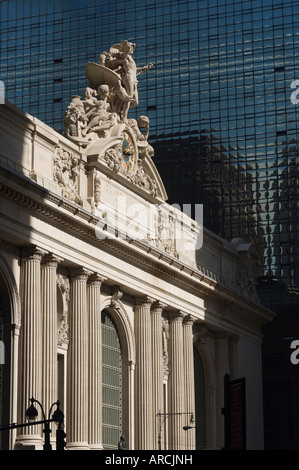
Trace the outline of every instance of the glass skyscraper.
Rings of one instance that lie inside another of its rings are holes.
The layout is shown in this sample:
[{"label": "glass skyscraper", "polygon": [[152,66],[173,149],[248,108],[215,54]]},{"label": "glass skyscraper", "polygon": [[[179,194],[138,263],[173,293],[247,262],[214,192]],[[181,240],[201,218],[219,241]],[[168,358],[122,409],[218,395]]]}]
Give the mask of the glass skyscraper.
[{"label": "glass skyscraper", "polygon": [[5,85],[6,99],[63,133],[63,114],[73,94],[82,94],[87,83],[85,68],[87,62],[97,62],[100,53],[121,40],[126,39],[137,44],[134,56],[138,66],[154,62],[154,67],[140,78],[138,115],[146,114],[150,119],[150,142],[156,150],[154,160],[165,184],[170,203],[204,203],[204,226],[229,240],[239,237],[259,244],[264,257],[258,287],[263,303],[278,313],[276,320],[264,328],[263,351],[265,411],[265,448],[299,449],[299,409],[297,402],[299,365],[295,367],[290,360],[292,339],[299,339],[299,177],[298,165],[299,89],[299,17],[299,0],[286,1],[274,0],[123,0],[1,0],[0,5],[0,38],[1,42],[0,79]]}]

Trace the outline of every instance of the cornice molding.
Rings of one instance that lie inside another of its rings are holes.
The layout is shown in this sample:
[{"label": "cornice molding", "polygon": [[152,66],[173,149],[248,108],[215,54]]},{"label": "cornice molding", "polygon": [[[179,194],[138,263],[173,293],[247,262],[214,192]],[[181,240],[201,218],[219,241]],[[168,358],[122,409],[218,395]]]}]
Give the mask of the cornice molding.
[{"label": "cornice molding", "polygon": [[[15,203],[29,208],[31,212],[35,212],[47,220],[51,220],[57,225],[63,227],[96,246],[112,254],[124,256],[136,264],[150,269],[160,278],[162,274],[168,282],[175,283],[195,295],[199,295],[203,298],[210,298],[212,292],[220,297],[219,301],[228,301],[240,306],[263,323],[274,317],[274,313],[220,284],[216,278],[212,279],[195,268],[188,266],[171,256],[139,240],[125,239],[107,239],[101,240],[96,237],[96,226],[99,222],[99,218],[78,206],[47,190],[24,176],[11,172],[7,169],[0,168],[0,176],[5,176],[5,181],[0,181],[0,194],[9,199],[13,199]],[[19,186],[13,188],[13,184]]]},{"label": "cornice molding", "polygon": [[[20,120],[8,117],[6,113],[5,114],[0,111],[0,120],[13,129],[16,130],[22,134],[28,136],[26,137],[31,137],[34,131],[35,131],[35,127],[33,123],[32,122],[28,120],[28,121],[25,126],[23,121],[23,119],[21,123]],[[29,123],[29,127],[28,129],[28,125]]]}]

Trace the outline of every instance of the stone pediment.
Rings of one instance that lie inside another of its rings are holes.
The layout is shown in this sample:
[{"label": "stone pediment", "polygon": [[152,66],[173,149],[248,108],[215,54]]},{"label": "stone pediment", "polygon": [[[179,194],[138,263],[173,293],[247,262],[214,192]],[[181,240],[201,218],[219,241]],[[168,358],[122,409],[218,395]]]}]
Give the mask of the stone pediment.
[{"label": "stone pediment", "polygon": [[152,160],[154,149],[148,142],[149,130],[149,120],[147,116],[141,116],[137,119],[128,118],[129,109],[138,106],[137,75],[145,72],[151,68],[152,64],[142,67],[137,67],[132,56],[135,46],[127,41],[123,41],[111,47],[109,52],[103,52],[100,56],[99,63],[89,62],[86,66],[88,85],[85,89],[82,97],[74,95],[65,113],[64,122],[66,129],[66,137],[79,146],[82,152],[86,155],[88,166],[97,169],[115,179],[139,194],[156,202],[163,202],[167,200],[167,196],[164,185]]},{"label": "stone pediment", "polygon": [[145,152],[143,152],[144,148],[135,137],[133,128],[128,124],[120,124],[113,129],[114,135],[101,139],[97,140],[88,146],[85,150],[88,164],[91,168],[97,168],[104,173],[123,184],[130,189],[144,196],[164,201],[168,198],[163,183],[157,170],[150,156]]}]

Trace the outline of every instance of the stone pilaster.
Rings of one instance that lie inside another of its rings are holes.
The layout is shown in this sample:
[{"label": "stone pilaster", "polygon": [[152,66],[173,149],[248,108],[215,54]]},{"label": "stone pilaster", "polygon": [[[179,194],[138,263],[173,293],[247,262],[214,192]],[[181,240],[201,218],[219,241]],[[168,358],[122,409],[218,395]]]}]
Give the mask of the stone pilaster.
[{"label": "stone pilaster", "polygon": [[[51,405],[59,399],[57,388],[57,283],[56,274],[58,265],[61,260],[52,254],[48,254],[43,257],[41,265],[41,284],[42,306],[42,359],[43,363],[42,392],[42,401],[46,414],[50,409]],[[55,440],[55,433],[52,433],[52,439]]]},{"label": "stone pilaster", "polygon": [[[21,335],[20,362],[20,394],[18,420],[22,424],[25,420],[25,413],[30,404],[31,397],[41,401],[42,385],[42,328],[41,305],[41,260],[44,252],[34,245],[23,249],[22,254],[21,277],[22,312]],[[41,431],[41,426],[30,426],[19,430],[18,442],[24,445],[35,445],[38,447],[42,445]],[[42,419],[41,410],[38,408],[39,418]]]},{"label": "stone pilaster", "polygon": [[67,445],[68,449],[81,450],[85,450],[89,448],[88,443],[88,374],[88,338],[87,305],[86,285],[89,272],[82,268],[75,268],[70,270],[70,277],[71,281],[70,296],[69,334],[70,338],[68,356],[68,394],[67,421],[68,425],[67,430]]},{"label": "stone pilaster", "polygon": [[151,317],[152,337],[152,373],[153,395],[153,449],[158,449],[159,429],[159,422],[156,416],[158,412],[163,412],[164,408],[163,399],[163,359],[162,328],[162,311],[167,306],[160,302],[154,302],[152,309]]},{"label": "stone pilaster", "polygon": [[230,380],[233,380],[237,378],[237,372],[238,368],[237,359],[238,356],[237,352],[237,348],[239,339],[239,335],[233,334],[229,336],[229,364],[230,376]]},{"label": "stone pilaster", "polygon": [[185,438],[183,428],[183,414],[185,411],[185,394],[184,371],[183,329],[182,324],[184,316],[182,312],[179,311],[169,314],[169,367],[170,371],[169,380],[169,411],[171,415],[169,417],[169,428],[168,449],[173,450],[179,450],[185,447],[184,446]]},{"label": "stone pilaster", "polygon": [[215,341],[216,351],[216,366],[217,382],[216,405],[216,410],[218,410],[216,417],[217,427],[216,425],[217,433],[217,447],[222,448],[224,445],[224,417],[221,411],[224,405],[224,377],[226,373],[229,373],[229,347],[228,342],[229,336],[225,332],[222,334],[218,334]]},{"label": "stone pilaster", "polygon": [[[21,329],[20,324],[12,324],[12,346],[11,369],[11,408],[12,406],[11,422],[18,422],[18,405],[19,407],[18,398],[18,378],[19,370],[18,372],[19,364],[19,359],[18,357],[20,341],[20,333]],[[17,438],[17,429],[15,429],[10,431],[10,449],[13,449]]]},{"label": "stone pilaster", "polygon": [[89,427],[89,441],[90,449],[98,450],[103,449],[102,440],[102,348],[101,325],[101,285],[104,279],[96,273],[89,277],[87,286],[88,304],[89,309],[88,313],[89,343],[89,377],[88,381],[89,403],[88,415]]},{"label": "stone pilaster", "polygon": [[[183,325],[183,337],[184,359],[185,387],[185,411],[190,413],[190,415],[186,416],[185,419],[186,424],[189,424],[189,420],[192,412],[195,416],[195,394],[194,371],[194,362],[193,339],[193,329],[194,319],[189,314],[184,318]],[[196,447],[196,436],[195,429],[189,429],[185,434],[185,446],[186,450],[194,450]]]},{"label": "stone pilaster", "polygon": [[135,408],[136,450],[149,450],[153,449],[153,418],[152,395],[152,356],[151,333],[151,306],[154,300],[147,297],[137,297],[135,304],[134,326],[136,345],[136,358],[135,381]]},{"label": "stone pilaster", "polygon": [[128,398],[129,416],[128,427],[130,431],[129,436],[129,449],[134,450],[135,450],[135,432],[137,435],[138,431],[137,429],[137,433],[135,429],[134,430],[135,414],[134,406],[135,402],[134,397],[134,392],[135,386],[134,388],[135,368],[135,361],[129,361],[129,365],[128,363],[129,368],[128,385],[128,394],[129,400]]}]

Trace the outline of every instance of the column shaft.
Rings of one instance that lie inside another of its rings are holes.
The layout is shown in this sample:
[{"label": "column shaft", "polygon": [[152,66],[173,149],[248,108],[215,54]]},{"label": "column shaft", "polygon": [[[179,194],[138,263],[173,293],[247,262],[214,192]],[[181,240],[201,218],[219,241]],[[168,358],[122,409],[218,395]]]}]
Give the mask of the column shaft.
[{"label": "column shaft", "polygon": [[[42,356],[41,313],[41,280],[40,269],[43,252],[36,247],[32,246],[23,251],[21,278],[22,306],[21,340],[20,357],[20,394],[18,419],[21,424],[25,421],[25,413],[30,404],[29,398],[33,397],[41,401],[42,379]],[[41,433],[41,426],[30,426],[19,431],[21,435],[17,440],[23,444],[34,445],[40,446],[42,444]],[[38,410],[40,419],[42,419],[41,414],[41,410]]]},{"label": "column shaft", "polygon": [[[42,402],[46,414],[50,409],[51,405],[59,399],[57,389],[57,288],[56,273],[59,259],[52,255],[46,255],[42,261],[41,279],[42,307],[42,336],[43,342],[42,346],[43,370],[42,393]],[[55,433],[51,437],[55,440]]]},{"label": "column shaft", "polygon": [[181,312],[176,312],[176,313],[169,315],[169,358],[170,364],[169,387],[169,411],[171,415],[169,418],[169,431],[168,448],[171,450],[179,450],[185,447],[183,443],[185,439],[183,428],[183,417],[181,413],[185,412],[185,395],[184,372],[184,362],[183,339],[182,323],[184,316]]},{"label": "column shaft", "polygon": [[89,442],[90,448],[96,450],[103,449],[102,440],[102,347],[101,324],[101,286],[103,278],[96,273],[89,278],[88,285],[88,302],[89,310],[88,314],[89,324],[89,408],[88,412],[89,418]]},{"label": "column shaft", "polygon": [[216,362],[217,384],[216,402],[217,412],[216,416],[217,426],[217,447],[222,448],[224,445],[224,417],[221,412],[224,405],[224,377],[226,373],[229,373],[229,354],[228,339],[228,335],[224,334],[218,336],[216,340]]},{"label": "column shaft", "polygon": [[166,306],[158,302],[153,305],[151,316],[152,334],[152,375],[153,397],[153,449],[158,449],[159,433],[159,421],[156,415],[164,410],[163,401],[163,355],[162,332],[162,312],[165,307]]},{"label": "column shaft", "polygon": [[239,339],[239,336],[234,334],[229,337],[229,364],[230,376],[230,380],[233,380],[237,378],[237,373],[238,367],[237,360],[238,356],[237,351],[237,347]]},{"label": "column shaft", "polygon": [[71,269],[71,276],[70,305],[69,327],[70,339],[68,355],[68,395],[67,400],[68,404],[67,421],[68,425],[67,430],[68,449],[83,450],[88,448],[88,345],[87,322],[86,299],[86,284],[88,273],[83,269]]},{"label": "column shaft", "polygon": [[153,301],[147,298],[136,299],[134,326],[136,342],[136,359],[135,382],[135,422],[136,450],[151,450],[153,447],[153,421],[152,398],[152,358],[151,335],[151,313],[150,309]]},{"label": "column shaft", "polygon": [[[194,319],[187,315],[183,322],[183,330],[184,352],[184,360],[185,382],[185,395],[186,411],[195,414],[195,394],[194,371],[194,362],[193,339],[193,327]],[[185,434],[185,442],[186,450],[194,450],[196,446],[196,434],[195,429],[189,429]],[[189,422],[190,416],[186,416]],[[185,424],[189,424],[187,420]]]}]

